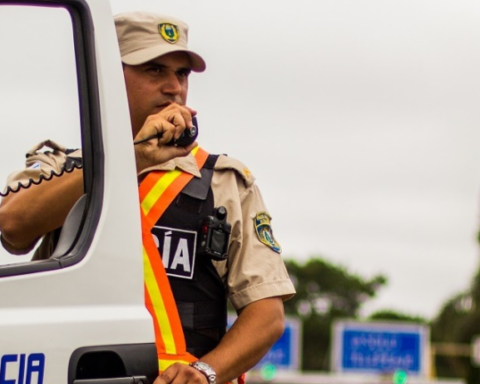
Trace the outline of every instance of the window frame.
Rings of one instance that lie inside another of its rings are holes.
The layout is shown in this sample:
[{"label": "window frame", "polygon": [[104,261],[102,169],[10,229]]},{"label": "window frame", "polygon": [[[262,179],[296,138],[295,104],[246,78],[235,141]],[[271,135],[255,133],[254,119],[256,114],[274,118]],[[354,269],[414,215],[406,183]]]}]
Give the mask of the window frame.
[{"label": "window frame", "polygon": [[71,16],[77,78],[77,82],[83,163],[84,193],[86,194],[86,204],[80,226],[71,247],[65,254],[47,260],[22,262],[0,266],[0,277],[29,274],[39,272],[56,270],[75,265],[83,259],[87,252],[94,236],[102,210],[104,186],[104,155],[101,125],[100,103],[95,50],[94,31],[93,21],[88,4],[83,0],[32,0],[28,1],[0,0],[0,7],[4,5],[46,7],[57,7],[64,8]]}]

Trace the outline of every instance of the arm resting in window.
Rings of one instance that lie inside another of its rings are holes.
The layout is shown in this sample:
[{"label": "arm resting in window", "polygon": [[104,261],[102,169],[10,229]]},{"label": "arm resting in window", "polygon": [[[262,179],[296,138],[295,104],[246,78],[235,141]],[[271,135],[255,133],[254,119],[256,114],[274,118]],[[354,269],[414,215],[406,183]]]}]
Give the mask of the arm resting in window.
[{"label": "arm resting in window", "polygon": [[61,177],[56,177],[25,189],[21,189],[17,192],[9,194],[3,198],[0,204],[0,231],[2,235],[2,242],[7,249],[13,253],[28,252],[40,237],[62,226],[70,210],[83,193],[83,169],[76,169],[69,173],[64,173]]}]

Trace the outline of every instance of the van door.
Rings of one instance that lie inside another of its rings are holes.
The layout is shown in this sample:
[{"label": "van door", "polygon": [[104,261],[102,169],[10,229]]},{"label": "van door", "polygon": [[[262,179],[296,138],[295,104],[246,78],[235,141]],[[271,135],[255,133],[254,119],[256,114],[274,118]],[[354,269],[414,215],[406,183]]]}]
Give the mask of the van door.
[{"label": "van door", "polygon": [[[0,0],[0,138],[0,184],[4,186],[9,173],[24,168],[25,152],[41,141],[52,140],[69,148],[80,148],[83,155],[81,167],[85,192],[72,209],[59,234],[55,249],[48,260],[30,261],[32,253],[20,256],[8,254],[3,248],[0,257],[0,383],[11,384],[152,383],[158,371],[152,320],[144,305],[142,250],[136,174],[126,95],[120,58],[110,6],[105,0],[34,0],[28,1]],[[2,193],[21,193],[24,188],[33,188],[39,183],[49,183],[49,177],[45,177]]]}]

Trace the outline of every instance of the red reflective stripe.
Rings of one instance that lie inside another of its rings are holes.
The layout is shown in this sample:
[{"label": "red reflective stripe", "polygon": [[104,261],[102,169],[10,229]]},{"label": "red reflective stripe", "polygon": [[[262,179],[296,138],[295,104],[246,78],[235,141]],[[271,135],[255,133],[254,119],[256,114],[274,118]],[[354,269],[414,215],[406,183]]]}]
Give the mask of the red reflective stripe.
[{"label": "red reflective stripe", "polygon": [[[190,174],[183,172],[177,176],[176,171],[155,171],[149,173],[140,184],[139,188],[143,246],[148,260],[145,265],[150,267],[149,281],[145,275],[145,304],[153,318],[158,357],[163,361],[160,366],[166,367],[178,361],[189,363],[198,359],[186,351],[186,344],[180,319],[171,288],[157,247],[151,233],[151,229],[178,194],[194,176]],[[199,170],[203,166],[209,154],[200,148],[197,148],[195,155]],[[147,215],[145,215],[142,206],[146,198],[152,199],[151,190],[160,187],[153,194],[155,200],[147,202]],[[175,354],[167,353],[166,337],[169,341],[170,346],[173,339]],[[148,287],[155,292],[156,300],[150,295]],[[158,318],[159,312],[164,313],[168,319]],[[155,310],[159,307],[165,308],[164,312]],[[168,336],[162,334],[162,324],[164,324],[163,332],[168,332]],[[163,180],[164,184],[156,184]],[[153,272],[154,282],[151,277]],[[161,304],[154,301],[160,300]]]},{"label": "red reflective stripe", "polygon": [[164,354],[160,354],[158,355],[159,365],[159,370],[160,372],[164,370],[173,364],[179,362],[179,363],[188,364],[190,363],[199,360],[196,357],[188,353],[184,353],[186,354],[179,354],[175,356]]},{"label": "red reflective stripe", "polygon": [[[140,183],[139,188],[140,197],[140,201],[142,201],[148,192],[149,191],[150,191],[157,181],[157,178],[152,175],[153,172],[149,172],[144,178],[142,182]],[[156,171],[159,172],[166,173],[166,171]]]},{"label": "red reflective stripe", "polygon": [[[154,311],[152,302],[147,289],[145,285],[145,301],[146,306],[152,317],[154,327],[155,335],[160,334],[160,331],[155,311]],[[165,345],[163,341],[163,338],[157,336],[155,342],[157,350],[165,350]]]},{"label": "red reflective stripe", "polygon": [[246,375],[244,372],[243,374],[239,376],[237,380],[238,384],[246,384]]},{"label": "red reflective stripe", "polygon": [[[148,224],[149,229],[151,229],[175,198],[194,176],[188,173],[187,173],[182,173],[174,179],[157,199],[147,214],[145,223]],[[139,189],[140,195],[140,201],[141,205],[150,192],[155,186],[159,180],[169,173],[164,171],[153,171],[148,174],[140,185]],[[199,169],[201,169],[208,157],[208,153],[202,149],[198,148],[195,157]]]},{"label": "red reflective stripe", "polygon": [[176,197],[186,185],[193,177],[193,175],[185,173],[183,173],[174,180],[160,197],[152,207],[146,217],[148,221],[150,228],[151,229]]},{"label": "red reflective stripe", "polygon": [[[148,193],[157,182],[158,176],[153,175],[158,172],[164,174],[165,174],[169,171],[155,171],[153,172],[149,172],[143,180],[139,186],[140,200],[142,201]],[[198,148],[198,149],[194,157],[195,157],[198,167],[198,169],[201,169],[208,157],[208,152],[204,151],[202,148]]]},{"label": "red reflective stripe", "polygon": [[[171,330],[171,336],[175,345],[175,353],[186,351],[186,346],[182,328],[180,318],[176,309],[176,305],[169,283],[164,266],[157,248],[149,231],[144,231],[143,236],[144,246],[152,268],[155,278],[163,303],[155,303],[163,305],[167,309],[166,314],[168,318],[168,328]],[[162,321],[167,320],[167,319],[159,319],[156,317],[157,328],[161,332],[157,335],[162,335]],[[166,352],[165,344],[165,340],[161,343],[165,347],[161,350]]]}]

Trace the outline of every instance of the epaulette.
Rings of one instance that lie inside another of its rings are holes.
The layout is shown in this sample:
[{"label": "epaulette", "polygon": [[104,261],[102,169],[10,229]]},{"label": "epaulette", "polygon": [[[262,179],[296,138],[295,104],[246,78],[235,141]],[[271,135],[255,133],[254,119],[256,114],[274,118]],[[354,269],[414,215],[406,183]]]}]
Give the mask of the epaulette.
[{"label": "epaulette", "polygon": [[220,155],[215,165],[215,171],[228,170],[233,170],[237,172],[241,176],[245,183],[247,187],[251,186],[254,182],[255,178],[247,166],[240,161],[234,158],[230,157],[226,155]]}]

